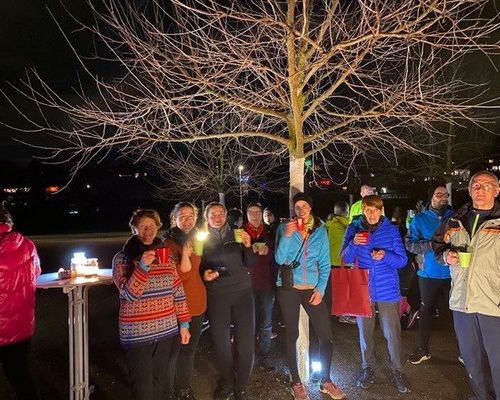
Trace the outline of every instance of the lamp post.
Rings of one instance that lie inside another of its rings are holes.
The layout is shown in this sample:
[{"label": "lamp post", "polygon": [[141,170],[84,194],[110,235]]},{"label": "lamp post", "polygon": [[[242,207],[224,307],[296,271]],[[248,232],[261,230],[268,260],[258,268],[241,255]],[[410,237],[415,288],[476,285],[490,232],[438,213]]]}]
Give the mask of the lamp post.
[{"label": "lamp post", "polygon": [[243,213],[243,206],[242,208],[243,203],[242,198],[243,200],[242,183],[242,172],[244,168],[243,164],[238,166],[239,178],[239,193],[240,205],[240,209]]}]

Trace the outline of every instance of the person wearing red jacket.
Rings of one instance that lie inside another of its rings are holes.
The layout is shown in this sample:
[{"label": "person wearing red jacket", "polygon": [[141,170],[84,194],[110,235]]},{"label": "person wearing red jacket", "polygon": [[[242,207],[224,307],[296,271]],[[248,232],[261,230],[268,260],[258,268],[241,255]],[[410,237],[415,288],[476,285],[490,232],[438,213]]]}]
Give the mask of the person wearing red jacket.
[{"label": "person wearing red jacket", "polygon": [[32,241],[17,232],[12,231],[13,223],[12,216],[6,208],[0,205],[0,361],[7,379],[14,388],[19,400],[37,400],[39,397],[33,376],[30,368],[31,340],[34,333],[35,323],[35,300],[36,280],[41,272],[38,254]]}]

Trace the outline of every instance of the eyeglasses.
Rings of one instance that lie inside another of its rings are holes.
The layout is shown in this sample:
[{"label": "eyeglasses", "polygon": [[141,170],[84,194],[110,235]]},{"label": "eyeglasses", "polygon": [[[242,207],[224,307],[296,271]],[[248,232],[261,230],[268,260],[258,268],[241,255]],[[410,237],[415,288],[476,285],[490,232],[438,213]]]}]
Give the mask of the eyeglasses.
[{"label": "eyeglasses", "polygon": [[438,192],[439,193],[434,193],[434,197],[435,196],[439,198],[447,198],[449,197],[449,193],[445,192],[444,193]]},{"label": "eyeglasses", "polygon": [[493,190],[494,189],[498,188],[498,185],[493,184],[489,183],[482,183],[484,184],[479,183],[475,183],[471,185],[471,190],[473,191],[477,191],[481,189],[482,189],[487,192],[489,192]]}]

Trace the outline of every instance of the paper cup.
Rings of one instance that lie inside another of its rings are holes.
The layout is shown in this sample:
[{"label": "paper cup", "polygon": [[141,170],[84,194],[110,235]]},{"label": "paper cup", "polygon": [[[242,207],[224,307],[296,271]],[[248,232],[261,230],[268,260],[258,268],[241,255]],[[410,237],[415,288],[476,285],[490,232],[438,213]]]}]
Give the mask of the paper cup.
[{"label": "paper cup", "polygon": [[193,248],[194,254],[198,256],[202,256],[203,254],[203,252],[204,242],[199,240],[193,240]]},{"label": "paper cup", "polygon": [[459,261],[459,265],[463,268],[467,268],[470,266],[471,254],[473,253],[467,252],[458,252]]},{"label": "paper cup", "polygon": [[239,243],[243,243],[243,238],[242,240],[241,231],[242,233],[243,229],[234,229],[234,236],[235,242]]},{"label": "paper cup", "polygon": [[299,231],[303,231],[305,226],[304,222],[302,218],[297,218],[296,220],[297,228]]},{"label": "paper cup", "polygon": [[369,231],[360,231],[358,234],[362,237],[364,242],[363,244],[367,244],[368,243],[370,234]]},{"label": "paper cup", "polygon": [[254,245],[257,251],[259,251],[263,250],[263,249],[266,245],[266,243],[264,242],[258,242],[254,243]]}]

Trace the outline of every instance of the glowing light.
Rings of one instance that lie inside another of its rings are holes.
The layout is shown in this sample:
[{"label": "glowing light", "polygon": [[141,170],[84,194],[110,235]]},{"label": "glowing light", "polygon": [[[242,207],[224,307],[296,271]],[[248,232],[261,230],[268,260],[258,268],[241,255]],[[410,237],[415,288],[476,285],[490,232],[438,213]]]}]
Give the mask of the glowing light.
[{"label": "glowing light", "polygon": [[312,361],[311,366],[313,374],[314,373],[320,373],[322,371],[322,367],[321,362],[317,361]]},{"label": "glowing light", "polygon": [[208,232],[204,231],[201,231],[196,234],[196,240],[200,241],[204,241],[207,237],[208,236]]}]

